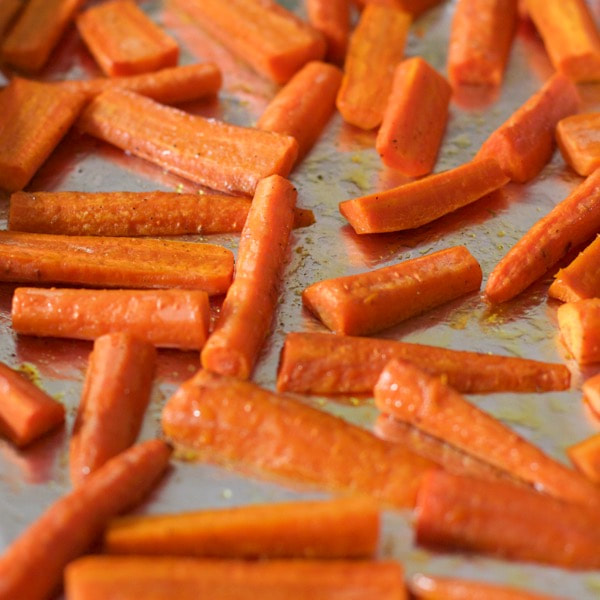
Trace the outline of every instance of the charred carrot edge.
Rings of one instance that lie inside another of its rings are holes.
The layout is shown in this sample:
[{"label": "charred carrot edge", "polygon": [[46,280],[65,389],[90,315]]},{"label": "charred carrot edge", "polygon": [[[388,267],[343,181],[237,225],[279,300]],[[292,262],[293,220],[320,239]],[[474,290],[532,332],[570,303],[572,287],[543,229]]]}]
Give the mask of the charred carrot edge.
[{"label": "charred carrot edge", "polygon": [[569,458],[573,464],[583,475],[596,484],[600,484],[600,433],[585,439],[580,442],[569,447],[566,451]]},{"label": "charred carrot edge", "polygon": [[344,66],[344,76],[337,96],[336,105],[344,120],[349,123],[366,130],[377,127],[381,122],[388,97],[391,90],[393,70],[403,57],[405,44],[411,22],[411,15],[396,8],[368,4],[362,13],[358,24],[351,36]]},{"label": "charred carrot edge", "polygon": [[[241,380],[219,376],[203,370],[181,386],[165,405],[162,415],[162,427],[166,435],[190,456],[190,452],[200,459],[235,465],[249,472],[265,477],[275,477],[319,487],[324,489],[369,495],[382,502],[398,506],[412,506],[421,475],[435,464],[396,444],[386,443],[367,431],[330,414]],[[321,460],[325,453],[328,461]]]},{"label": "charred carrot edge", "polygon": [[304,306],[313,312],[329,329],[339,334],[364,335],[385,329],[411,317],[479,289],[482,281],[481,266],[464,246],[454,246],[428,255],[364,273],[320,281],[303,290],[302,299]]},{"label": "charred carrot edge", "polygon": [[600,129],[600,112],[572,115],[561,119],[556,126],[556,140],[560,151],[566,163],[570,165],[579,175],[588,176],[600,166],[600,149],[598,144],[591,133]]},{"label": "charred carrot edge", "polygon": [[0,558],[0,599],[5,600],[24,598],[31,600],[45,600],[55,591],[62,579],[63,569],[68,563],[88,550],[101,534],[107,522],[115,516],[133,507],[149,492],[168,465],[170,450],[167,444],[159,440],[151,440],[138,445],[113,458],[75,490],[57,501],[12,543]]},{"label": "charred carrot edge", "polygon": [[0,273],[0,281],[23,282],[56,282],[97,287],[168,288],[173,287],[204,290],[210,295],[225,293],[230,284],[233,272],[233,254],[225,248],[216,245],[148,239],[81,236],[66,236],[0,231],[0,257],[3,267]]},{"label": "charred carrot edge", "polygon": [[504,302],[516,296],[549,270],[554,265],[572,248],[580,245],[594,237],[600,229],[600,169],[591,175],[569,194],[567,198],[559,203],[544,217],[535,223],[498,264],[490,274],[484,291],[487,301],[493,304]]},{"label": "charred carrot edge", "polygon": [[557,313],[558,323],[562,337],[568,349],[579,364],[587,364],[600,362],[600,298],[591,298],[583,300],[564,304],[558,307]]},{"label": "charred carrot edge", "polygon": [[408,176],[414,177],[428,174],[433,170],[446,127],[451,89],[445,78],[420,57],[415,57],[402,62],[395,68],[392,89],[383,116],[383,120],[376,139],[376,149],[385,165],[398,170]]},{"label": "charred carrot edge", "polygon": [[600,417],[600,374],[587,379],[582,385],[583,397],[596,416]]},{"label": "charred carrot edge", "polygon": [[350,4],[349,0],[307,0],[306,4],[309,23],[324,36],[327,44],[326,58],[329,61],[339,65],[343,64],[346,54],[350,32]]},{"label": "charred carrot edge", "polygon": [[488,158],[470,162],[453,169],[440,173],[385,191],[344,201],[339,204],[339,210],[358,234],[377,233],[406,230],[420,227],[475,201],[505,185],[509,180],[495,159]]},{"label": "charred carrot edge", "polygon": [[576,112],[579,105],[579,96],[575,84],[564,75],[557,73],[550,78],[537,93],[532,96],[485,140],[475,158],[496,158],[504,171],[513,181],[524,183],[536,177],[550,159],[554,149],[554,134],[557,123],[562,119]]},{"label": "charred carrot edge", "polygon": [[295,139],[275,133],[237,126],[188,114],[182,111],[156,103],[150,99],[124,90],[112,89],[95,97],[85,110],[79,121],[80,130],[97,137],[133,154],[144,158],[193,181],[218,190],[248,194],[253,194],[259,180],[273,174],[288,175],[296,159],[298,147]]},{"label": "charred carrot edge", "polygon": [[24,0],[5,0],[0,3],[0,35],[4,36],[7,31],[24,5]]},{"label": "charred carrot edge", "polygon": [[369,4],[393,7],[400,9],[416,17],[435,5],[440,4],[441,0],[354,0],[355,3],[362,7],[364,7]]},{"label": "charred carrot edge", "polygon": [[235,278],[227,293],[216,325],[201,353],[201,362],[203,367],[213,372],[245,379],[249,378],[261,348],[270,330],[278,298],[279,285],[287,252],[289,237],[293,222],[293,211],[298,193],[290,182],[279,176],[275,175],[264,179],[258,183],[249,213],[241,235],[237,258]]},{"label": "charred carrot edge", "polygon": [[257,122],[257,128],[294,137],[298,143],[298,160],[305,156],[317,140],[335,109],[335,100],[342,78],[342,72],[335,66],[323,62],[313,61],[304,66],[277,94],[267,107]]},{"label": "charred carrot edge", "polygon": [[496,391],[537,392],[568,389],[570,382],[570,373],[565,365],[504,356],[463,351],[391,340],[334,335],[326,333],[304,333],[294,332],[287,335],[282,351],[277,378],[277,390],[299,393],[324,394],[359,394],[370,393],[385,365],[393,358],[410,361],[420,368],[432,374],[445,377],[449,385],[464,393],[484,393]]}]

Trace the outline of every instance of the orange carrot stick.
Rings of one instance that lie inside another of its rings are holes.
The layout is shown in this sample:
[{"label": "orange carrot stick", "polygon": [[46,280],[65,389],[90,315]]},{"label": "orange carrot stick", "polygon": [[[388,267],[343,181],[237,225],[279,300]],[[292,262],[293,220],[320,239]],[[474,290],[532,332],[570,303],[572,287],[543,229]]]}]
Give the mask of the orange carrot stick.
[{"label": "orange carrot stick", "polygon": [[12,303],[12,327],[17,333],[29,335],[93,340],[108,333],[127,332],[158,347],[172,347],[188,350],[199,350],[207,339],[210,319],[208,296],[205,291],[172,289],[166,290],[96,290],[74,289],[16,288]]},{"label": "orange carrot stick", "polygon": [[534,225],[495,267],[489,277],[484,291],[487,301],[493,304],[499,303],[512,299],[543,275],[564,256],[571,248],[576,247],[593,238],[600,229],[600,170],[590,176],[571,192],[567,198],[558,204],[544,217]]},{"label": "orange carrot stick", "polygon": [[354,335],[366,335],[392,326],[415,315],[422,313],[480,288],[482,277],[481,266],[464,246],[455,246],[429,255],[401,262],[395,265],[360,274],[325,280],[313,284],[304,290],[302,296],[303,304],[316,315],[330,329],[336,333]]},{"label": "orange carrot stick", "polygon": [[7,437],[18,446],[25,446],[63,423],[65,418],[65,410],[63,405],[52,398],[18,372],[11,369],[4,364],[0,362],[0,434]]},{"label": "orange carrot stick", "polygon": [[565,76],[557,73],[548,80],[539,91],[532,96],[485,140],[475,158],[496,158],[509,179],[518,182],[526,182],[536,177],[550,159],[554,149],[554,134],[557,123],[562,119],[576,112],[579,104],[579,96],[575,84]]},{"label": "orange carrot stick", "polygon": [[4,36],[14,21],[17,15],[24,6],[24,0],[5,0],[0,3],[0,36]]},{"label": "orange carrot stick", "polygon": [[353,0],[360,6],[364,6],[371,4],[382,6],[395,7],[408,13],[414,17],[418,16],[430,8],[440,3],[442,0]]},{"label": "orange carrot stick", "polygon": [[600,374],[596,375],[596,376],[589,378],[583,383],[582,388],[584,400],[590,407],[594,413],[596,415],[600,417]]},{"label": "orange carrot stick", "polygon": [[564,304],[558,307],[557,313],[558,323],[562,337],[568,349],[579,364],[587,364],[600,362],[600,298],[591,298],[583,300]]},{"label": "orange carrot stick", "polygon": [[57,501],[12,543],[0,558],[0,600],[26,599],[31,600],[46,600],[56,589],[61,582],[64,568],[68,563],[88,550],[101,534],[107,522],[112,518],[137,504],[150,491],[168,464],[171,449],[161,440],[151,440],[138,445],[112,459],[90,477],[75,490]]},{"label": "orange carrot stick", "polygon": [[392,88],[383,117],[383,121],[376,138],[376,149],[385,165],[398,170],[408,176],[414,177],[427,174],[433,170],[446,126],[451,89],[445,78],[420,57],[415,57],[402,62],[395,69]]},{"label": "orange carrot stick", "polygon": [[556,140],[561,153],[565,161],[579,174],[583,176],[589,175],[600,166],[600,143],[597,138],[597,133],[600,128],[600,112],[572,115],[560,120],[556,127]]},{"label": "orange carrot stick", "polygon": [[600,485],[600,432],[569,447],[566,451],[569,458],[575,467],[587,477],[591,481]]},{"label": "orange carrot stick", "polygon": [[311,25],[324,36],[327,43],[327,49],[326,56],[327,60],[339,65],[343,64],[346,54],[350,32],[350,0],[307,0],[308,19]]},{"label": "orange carrot stick", "polygon": [[277,304],[279,284],[287,251],[289,236],[293,222],[293,213],[297,192],[290,182],[280,176],[272,176],[259,181],[248,216],[242,232],[238,252],[235,278],[227,293],[218,321],[201,354],[202,367],[211,371],[244,379],[249,378],[261,348],[269,332]]},{"label": "orange carrot stick", "polygon": [[234,464],[252,473],[315,485],[323,489],[366,494],[394,506],[412,506],[421,475],[435,464],[398,445],[384,442],[372,434],[333,415],[261,388],[252,383],[199,371],[193,378],[183,384],[165,405],[162,415],[162,427],[166,435],[189,455],[191,450],[198,458],[224,464]]},{"label": "orange carrot stick", "polygon": [[336,105],[344,120],[349,123],[363,129],[371,129],[380,125],[392,84],[392,75],[397,64],[402,59],[406,40],[411,21],[411,15],[396,8],[372,5],[368,5],[362,13],[358,24],[351,36],[344,68],[344,75],[337,99]]},{"label": "orange carrot stick", "polygon": [[289,333],[286,337],[280,360],[277,382],[277,390],[318,395],[331,394],[358,394],[371,393],[383,368],[393,358],[410,361],[420,368],[432,374],[445,377],[449,385],[464,393],[484,393],[496,391],[537,392],[568,389],[570,382],[570,373],[566,366],[513,357],[453,350],[439,347],[381,339],[333,335],[324,333]]},{"label": "orange carrot stick", "polygon": [[122,90],[109,90],[96,97],[85,110],[78,124],[81,130],[196,182],[218,190],[249,194],[253,194],[259,180],[272,174],[288,175],[297,155],[297,143],[293,138],[270,132],[235,126],[222,122],[191,115],[179,110],[162,105],[142,96]]},{"label": "orange carrot stick", "polygon": [[294,137],[298,143],[298,161],[312,148],[335,109],[335,100],[342,78],[342,72],[336,67],[323,62],[313,61],[308,63],[283,87],[269,104],[257,122],[257,128]]}]

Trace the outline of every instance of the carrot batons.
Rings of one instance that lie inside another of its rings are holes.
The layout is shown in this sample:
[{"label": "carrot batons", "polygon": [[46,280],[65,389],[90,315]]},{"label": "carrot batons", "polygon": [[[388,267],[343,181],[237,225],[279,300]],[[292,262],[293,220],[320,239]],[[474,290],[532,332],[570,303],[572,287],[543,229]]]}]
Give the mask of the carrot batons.
[{"label": "carrot batons", "polygon": [[587,364],[600,362],[600,298],[591,298],[583,300],[564,304],[558,307],[557,314],[558,322],[561,334],[567,348],[579,364]]},{"label": "carrot batons", "polygon": [[556,129],[556,140],[564,160],[580,175],[585,176],[589,175],[600,166],[600,142],[599,138],[600,124],[600,113],[586,113],[568,116],[558,122]]},{"label": "carrot batons", "polygon": [[591,481],[600,485],[600,433],[592,436],[576,444],[569,447],[566,452],[574,466],[581,472]]},{"label": "carrot batons", "polygon": [[338,334],[365,335],[390,327],[406,319],[479,289],[482,281],[482,272],[478,262],[464,246],[456,246],[421,257],[409,260],[387,267],[360,274],[321,281],[313,284],[304,290],[302,296],[303,304],[315,314],[330,329]]},{"label": "carrot batons", "polygon": [[391,88],[394,69],[403,57],[405,44],[411,22],[411,16],[400,9],[369,4],[362,13],[358,24],[351,36],[344,68],[344,75],[336,104],[339,111],[346,122],[366,130],[377,127],[382,121],[384,111]]},{"label": "carrot batons", "polygon": [[582,388],[584,401],[588,404],[596,416],[600,418],[600,374],[588,379],[583,383]]},{"label": "carrot batons", "polygon": [[453,169],[440,173],[385,191],[341,202],[338,209],[358,234],[391,232],[417,228],[471,203],[500,188],[509,181],[496,160],[492,158],[470,162]]},{"label": "carrot batons", "polygon": [[253,194],[259,179],[273,174],[288,175],[295,161],[298,147],[294,138],[270,132],[236,126],[192,115],[176,109],[162,105],[140,95],[121,90],[109,90],[96,97],[85,110],[78,124],[82,131],[111,143],[122,149],[153,162],[184,177],[217,190]]},{"label": "carrot batons", "polygon": [[318,31],[322,33],[327,43],[326,59],[336,64],[343,64],[345,58],[350,32],[350,0],[307,0],[306,5],[310,24]]},{"label": "carrot batons", "polygon": [[495,158],[512,181],[523,183],[536,177],[550,159],[554,149],[554,134],[557,123],[562,119],[576,112],[579,104],[579,96],[575,84],[564,75],[557,73],[550,78],[537,93],[532,96],[506,121],[487,138],[475,158]]}]

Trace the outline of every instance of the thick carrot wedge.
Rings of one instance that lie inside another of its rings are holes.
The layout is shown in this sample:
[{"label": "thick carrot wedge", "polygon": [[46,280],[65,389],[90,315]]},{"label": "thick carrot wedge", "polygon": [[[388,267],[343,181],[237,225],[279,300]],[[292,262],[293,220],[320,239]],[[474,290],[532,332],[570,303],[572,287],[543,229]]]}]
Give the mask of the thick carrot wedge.
[{"label": "thick carrot wedge", "polygon": [[293,211],[298,193],[290,182],[277,175],[260,180],[239,243],[235,278],[227,293],[218,321],[201,354],[202,367],[213,372],[245,379],[249,378],[261,348],[269,332],[278,300],[279,284],[287,252],[289,237],[293,222]]},{"label": "thick carrot wedge", "polygon": [[360,6],[365,6],[369,4],[394,7],[402,10],[416,17],[435,5],[439,4],[442,0],[354,0]]},{"label": "thick carrot wedge", "polygon": [[341,202],[338,208],[357,234],[379,233],[412,229],[422,226],[475,201],[505,185],[509,180],[495,159],[489,158],[470,162],[453,169],[440,173],[385,191]]},{"label": "thick carrot wedge", "polygon": [[582,385],[583,397],[596,416],[600,417],[600,374],[587,379]]},{"label": "thick carrot wedge", "polygon": [[333,335],[322,333],[290,333],[286,337],[280,360],[277,382],[277,390],[318,395],[331,394],[358,394],[371,393],[383,368],[393,358],[410,361],[421,369],[433,374],[445,377],[449,385],[464,393],[483,393],[496,391],[537,392],[568,389],[570,382],[570,372],[564,365],[496,355],[453,350],[439,347],[381,339]]},{"label": "thick carrot wedge", "polygon": [[166,435],[189,455],[191,450],[199,458],[223,464],[235,464],[248,472],[314,485],[324,489],[365,494],[385,503],[397,506],[410,506],[414,503],[415,493],[424,472],[435,466],[433,462],[420,457],[399,445],[382,441],[369,432],[332,415],[284,396],[278,395],[247,382],[199,371],[193,378],[183,384],[165,405],[162,415],[162,427]]},{"label": "thick carrot wedge", "polygon": [[567,198],[558,204],[545,216],[534,225],[495,267],[489,277],[484,291],[486,299],[493,304],[504,302],[515,297],[545,273],[573,248],[585,243],[596,235],[600,229],[600,169],[575,188]]},{"label": "thick carrot wedge", "polygon": [[572,355],[579,364],[587,364],[600,362],[600,298],[592,298],[564,304],[558,307],[557,314],[558,322],[561,334],[566,346]]},{"label": "thick carrot wedge", "polygon": [[350,0],[307,0],[307,4],[308,19],[311,25],[324,36],[327,43],[327,49],[326,56],[327,60],[339,65],[343,64],[346,54],[350,32]]},{"label": "thick carrot wedge", "polygon": [[141,501],[154,485],[167,466],[171,452],[167,444],[159,440],[151,440],[138,445],[112,459],[75,490],[57,501],[10,545],[0,558],[0,600],[26,599],[31,600],[46,600],[58,587],[62,579],[63,571],[67,564],[88,550],[99,537],[108,521]]},{"label": "thick carrot wedge", "polygon": [[597,137],[600,129],[600,113],[594,113],[586,113],[568,116],[558,122],[556,129],[556,138],[559,149],[565,161],[579,174],[583,176],[589,175],[600,166],[600,142]]},{"label": "thick carrot wedge", "polygon": [[0,260],[3,266],[0,272],[0,281],[23,282],[56,282],[101,287],[160,288],[176,287],[205,290],[209,295],[225,293],[230,284],[233,271],[233,254],[224,247],[208,244],[129,238],[103,238],[83,236],[64,236],[1,231],[0,236]]},{"label": "thick carrot wedge", "polygon": [[482,281],[482,273],[480,265],[464,246],[456,246],[394,265],[360,274],[325,280],[315,283],[304,290],[302,296],[303,304],[316,315],[330,329],[338,334],[365,335],[390,327],[406,319],[479,289]]},{"label": "thick carrot wedge", "polygon": [[567,448],[566,452],[574,466],[586,476],[591,481],[600,485],[600,434],[596,434],[578,443]]},{"label": "thick carrot wedge", "polygon": [[344,77],[337,98],[337,108],[346,122],[366,130],[374,128],[380,125],[391,88],[394,69],[403,57],[405,44],[411,22],[411,15],[396,8],[368,4],[362,13],[358,24],[351,36],[344,68]]},{"label": "thick carrot wedge", "polygon": [[506,121],[487,138],[475,158],[495,158],[510,179],[517,182],[524,183],[536,177],[550,159],[554,149],[554,134],[557,123],[562,119],[578,111],[579,97],[575,84],[564,75],[557,73],[550,78],[537,93],[532,96]]},{"label": "thick carrot wedge", "polygon": [[235,126],[222,122],[191,115],[179,110],[162,105],[137,94],[117,89],[104,92],[95,98],[86,109],[79,121],[79,126],[82,131],[111,143],[122,149],[144,158],[193,181],[215,189],[252,195],[259,180],[273,174],[288,175],[296,159],[298,145],[293,138],[270,132]]},{"label": "thick carrot wedge", "polygon": [[25,3],[24,0],[3,0],[0,4],[0,36],[4,36],[14,21],[18,13],[23,7]]}]

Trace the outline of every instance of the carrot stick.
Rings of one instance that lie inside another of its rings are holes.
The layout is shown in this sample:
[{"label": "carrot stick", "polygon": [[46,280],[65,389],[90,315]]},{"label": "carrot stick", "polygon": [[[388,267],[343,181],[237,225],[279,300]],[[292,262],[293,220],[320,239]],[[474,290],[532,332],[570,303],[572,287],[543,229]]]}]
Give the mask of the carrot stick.
[{"label": "carrot stick", "polygon": [[570,193],[567,198],[558,204],[529,230],[498,264],[493,270],[489,277],[484,291],[486,299],[493,304],[504,302],[516,296],[545,273],[573,248],[582,244],[595,236],[600,229],[600,170],[591,175]]},{"label": "carrot stick", "polygon": [[600,362],[600,298],[591,298],[579,301],[566,303],[558,307],[557,313],[558,323],[562,337],[568,349],[579,364],[587,364]]},{"label": "carrot stick", "polygon": [[402,62],[395,69],[392,88],[383,117],[383,121],[376,138],[376,149],[385,165],[398,170],[408,176],[414,177],[427,174],[433,170],[446,126],[451,89],[445,78],[420,57],[415,57]]},{"label": "carrot stick", "polygon": [[104,238],[81,236],[63,236],[0,231],[0,257],[3,267],[0,271],[0,281],[23,282],[55,282],[102,287],[163,288],[177,287],[204,290],[210,295],[224,293],[230,285],[233,269],[233,254],[228,250],[219,246],[208,244],[129,238]]},{"label": "carrot stick", "polygon": [[364,335],[384,329],[480,288],[482,277],[480,265],[464,246],[456,246],[427,255],[364,273],[320,281],[303,290],[302,303],[317,316],[329,329],[339,334]]},{"label": "carrot stick", "polygon": [[371,393],[383,368],[393,358],[410,361],[420,368],[432,374],[445,377],[449,385],[464,393],[484,393],[496,391],[537,392],[568,389],[570,382],[570,373],[566,366],[513,357],[454,350],[439,347],[381,339],[333,335],[324,333],[296,333],[287,334],[282,351],[277,380],[277,390],[318,395],[331,394],[358,394]]},{"label": "carrot stick", "polygon": [[582,388],[584,400],[590,407],[594,413],[596,415],[600,417],[600,374],[596,375],[596,376],[589,378],[583,383]]},{"label": "carrot stick", "polygon": [[335,100],[342,78],[342,72],[336,67],[323,62],[313,61],[304,66],[277,94],[267,107],[257,122],[257,128],[294,137],[298,143],[298,160],[305,156],[317,140],[335,110]]},{"label": "carrot stick", "polygon": [[466,205],[470,204],[505,185],[509,180],[495,159],[490,158],[470,162],[453,169],[440,173],[385,191],[344,201],[339,204],[339,210],[358,234],[391,232],[416,228],[431,222]]},{"label": "carrot stick", "polygon": [[565,161],[580,175],[585,176],[589,175],[600,166],[600,145],[595,134],[600,128],[600,112],[572,115],[561,119],[556,126],[556,140],[561,153]]},{"label": "carrot stick", "polygon": [[240,127],[188,114],[182,111],[159,104],[149,99],[127,91],[114,89],[106,91],[95,98],[86,109],[79,121],[79,126],[82,131],[111,143],[122,149],[144,158],[193,181],[218,190],[252,195],[259,180],[272,174],[288,175],[297,155],[297,142],[292,138],[275,133]]},{"label": "carrot stick", "polygon": [[4,36],[14,21],[17,15],[24,6],[24,0],[3,0],[0,4],[0,36]]},{"label": "carrot stick", "polygon": [[28,335],[92,340],[109,333],[126,332],[157,347],[172,347],[187,350],[199,350],[207,339],[210,319],[209,301],[206,292],[199,290],[96,290],[74,289],[16,288],[12,303],[12,326],[17,333]]},{"label": "carrot stick", "polygon": [[261,348],[269,332],[277,304],[279,283],[287,253],[289,237],[293,222],[293,213],[297,192],[290,182],[280,176],[272,176],[259,181],[241,237],[238,252],[235,278],[227,293],[218,321],[201,354],[202,367],[211,371],[244,379],[249,378]]},{"label": "carrot stick", "polygon": [[583,475],[596,484],[600,484],[600,432],[569,447],[566,451],[569,458],[573,464]]},{"label": "carrot stick", "polygon": [[435,465],[399,445],[384,442],[372,434],[333,415],[261,388],[252,383],[216,375],[206,371],[199,371],[193,378],[183,384],[165,405],[162,415],[162,427],[167,436],[190,456],[191,451],[197,458],[236,466],[255,474],[315,485],[321,489],[366,494],[384,503],[405,507],[413,504],[417,487],[424,472]]},{"label": "carrot stick", "polygon": [[346,122],[366,130],[377,127],[382,121],[384,111],[392,85],[393,70],[403,57],[405,44],[411,22],[411,15],[396,8],[368,4],[362,13],[358,24],[351,36],[344,68],[344,75],[336,104],[339,111]]},{"label": "carrot stick", "polygon": [[100,535],[109,520],[140,502],[153,486],[167,466],[170,454],[170,448],[161,440],[151,440],[138,445],[115,457],[93,474],[79,487],[56,502],[12,543],[0,558],[0,600],[26,599],[31,600],[45,600],[54,592],[62,580],[63,570],[68,563],[88,550]]},{"label": "carrot stick", "polygon": [[532,96],[485,140],[475,158],[496,158],[504,171],[511,180],[522,183],[526,182],[536,177],[550,159],[554,149],[554,134],[557,123],[562,119],[576,112],[579,104],[579,96],[575,84],[564,75],[557,73],[550,78],[537,93]]},{"label": "carrot stick", "polygon": [[308,19],[311,26],[323,35],[327,43],[326,59],[329,61],[339,65],[343,64],[346,54],[350,32],[350,0],[307,0],[306,6],[308,14]]},{"label": "carrot stick", "polygon": [[368,4],[372,4],[382,6],[395,7],[408,13],[414,17],[418,16],[430,8],[440,3],[442,0],[353,0],[360,6],[367,6]]}]

